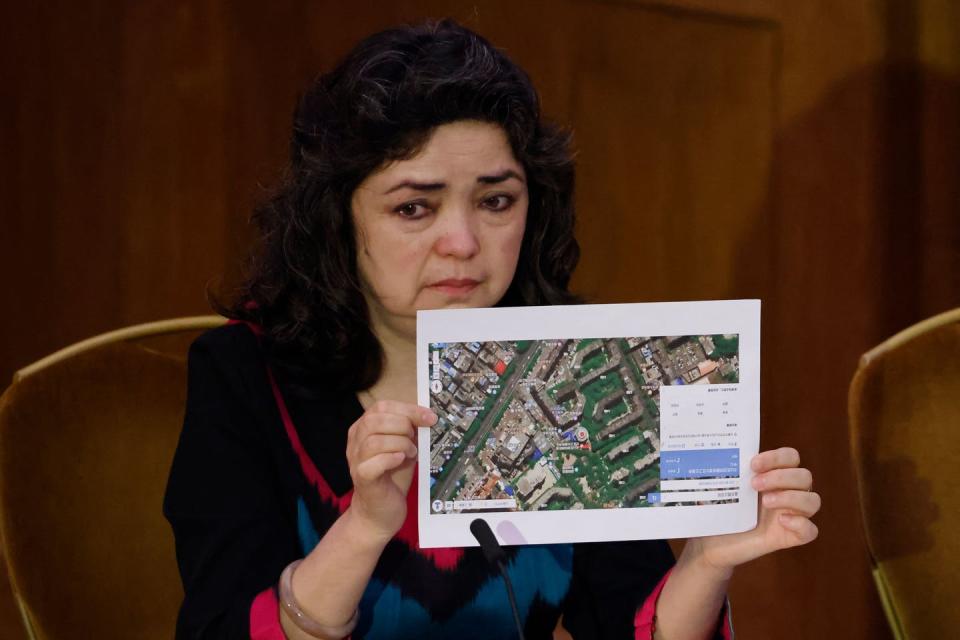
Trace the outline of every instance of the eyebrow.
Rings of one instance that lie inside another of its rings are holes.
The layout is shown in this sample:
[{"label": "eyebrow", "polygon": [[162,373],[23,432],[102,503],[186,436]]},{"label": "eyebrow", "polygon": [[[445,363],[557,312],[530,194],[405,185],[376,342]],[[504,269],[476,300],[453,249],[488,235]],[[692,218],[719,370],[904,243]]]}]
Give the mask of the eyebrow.
[{"label": "eyebrow", "polygon": [[[421,191],[436,191],[444,189],[447,185],[443,182],[427,183],[422,183],[409,180],[405,180],[393,186],[383,194],[386,195],[403,188],[409,188]],[[497,174],[480,176],[476,179],[479,184],[497,184],[512,178],[516,179],[523,183],[523,178],[516,172],[511,169],[508,169]]]}]

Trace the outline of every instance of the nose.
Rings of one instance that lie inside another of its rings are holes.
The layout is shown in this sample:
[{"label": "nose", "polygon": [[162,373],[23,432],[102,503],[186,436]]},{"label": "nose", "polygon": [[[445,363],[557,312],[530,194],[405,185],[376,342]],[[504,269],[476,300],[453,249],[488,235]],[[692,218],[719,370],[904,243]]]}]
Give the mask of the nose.
[{"label": "nose", "polygon": [[440,256],[468,259],[479,253],[480,247],[479,239],[474,226],[475,222],[469,212],[465,210],[451,210],[446,212],[439,230],[440,234],[435,244],[435,249]]}]

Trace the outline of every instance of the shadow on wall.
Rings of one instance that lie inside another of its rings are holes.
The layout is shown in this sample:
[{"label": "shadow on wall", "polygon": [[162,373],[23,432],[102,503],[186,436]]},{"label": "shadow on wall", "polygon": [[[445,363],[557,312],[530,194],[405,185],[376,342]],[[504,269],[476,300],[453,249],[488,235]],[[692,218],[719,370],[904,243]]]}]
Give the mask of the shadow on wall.
[{"label": "shadow on wall", "polygon": [[[816,107],[779,128],[774,151],[774,170],[759,223],[741,243],[732,297],[760,297],[764,300],[763,449],[786,445],[798,447],[825,500],[817,521],[822,535],[813,545],[759,560],[740,571],[731,591],[739,634],[746,638],[768,638],[775,623],[779,638],[837,637],[877,638],[890,637],[870,575],[848,443],[846,409],[847,390],[860,355],[893,333],[935,313],[960,305],[960,117],[960,78],[917,64],[881,64],[852,75],[825,94]],[[907,461],[892,461],[885,481],[903,491],[906,484],[927,504],[925,520],[912,525],[927,528],[938,516],[938,508],[930,499],[930,484]],[[771,249],[771,273],[758,268],[757,256]]]}]

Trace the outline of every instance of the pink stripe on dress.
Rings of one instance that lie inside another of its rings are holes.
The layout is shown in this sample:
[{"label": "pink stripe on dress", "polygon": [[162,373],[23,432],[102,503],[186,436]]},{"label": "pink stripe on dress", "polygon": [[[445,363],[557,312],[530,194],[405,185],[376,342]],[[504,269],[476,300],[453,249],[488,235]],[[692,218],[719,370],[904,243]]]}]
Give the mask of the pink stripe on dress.
[{"label": "pink stripe on dress", "polygon": [[[346,510],[352,500],[353,490],[349,491],[342,496],[337,496],[322,476],[303,446],[288,410],[281,392],[269,367],[267,371],[275,400],[281,416],[288,439],[299,461],[303,473],[316,488],[321,498],[334,505],[341,514]],[[407,496],[408,508],[406,518],[396,537],[410,548],[431,561],[440,570],[452,570],[458,565],[463,555],[463,548],[420,549],[418,543],[417,494],[416,487],[412,487]]]},{"label": "pink stripe on dress", "polygon": [[[634,621],[635,629],[634,640],[653,640],[656,627],[656,608],[659,597],[673,569],[667,571],[636,613]],[[734,640],[731,615],[728,601],[724,606],[720,630],[723,640]]]},{"label": "pink stripe on dress", "polygon": [[293,449],[299,461],[302,470],[309,482],[315,486],[321,498],[333,504],[341,514],[346,510],[352,498],[352,490],[339,497],[330,487],[306,452],[303,446],[271,369],[268,367],[267,372],[277,406],[280,412],[286,433]]},{"label": "pink stripe on dress", "polygon": [[249,627],[251,640],[287,640],[279,620],[279,605],[274,589],[270,586],[255,597],[250,609]]}]

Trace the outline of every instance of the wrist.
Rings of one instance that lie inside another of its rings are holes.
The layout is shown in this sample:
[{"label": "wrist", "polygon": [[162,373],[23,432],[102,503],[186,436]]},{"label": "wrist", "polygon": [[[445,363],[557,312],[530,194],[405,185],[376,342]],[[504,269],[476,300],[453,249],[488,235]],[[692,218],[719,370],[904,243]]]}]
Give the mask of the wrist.
[{"label": "wrist", "polygon": [[302,610],[294,593],[292,583],[293,575],[302,560],[295,560],[283,571],[278,585],[280,606],[283,613],[295,626],[313,638],[319,639],[339,639],[348,637],[356,626],[359,615],[359,609],[355,609],[353,615],[344,623],[336,625],[330,625],[319,622]]},{"label": "wrist", "polygon": [[703,579],[718,584],[728,583],[732,578],[734,566],[719,565],[712,562],[706,554],[702,540],[698,538],[688,540],[678,561],[677,566],[694,571]]},{"label": "wrist", "polygon": [[367,516],[362,509],[354,504],[351,504],[339,519],[347,539],[352,540],[354,544],[360,547],[359,551],[369,550],[379,554],[386,545],[397,534],[395,530],[384,529],[382,524]]}]

